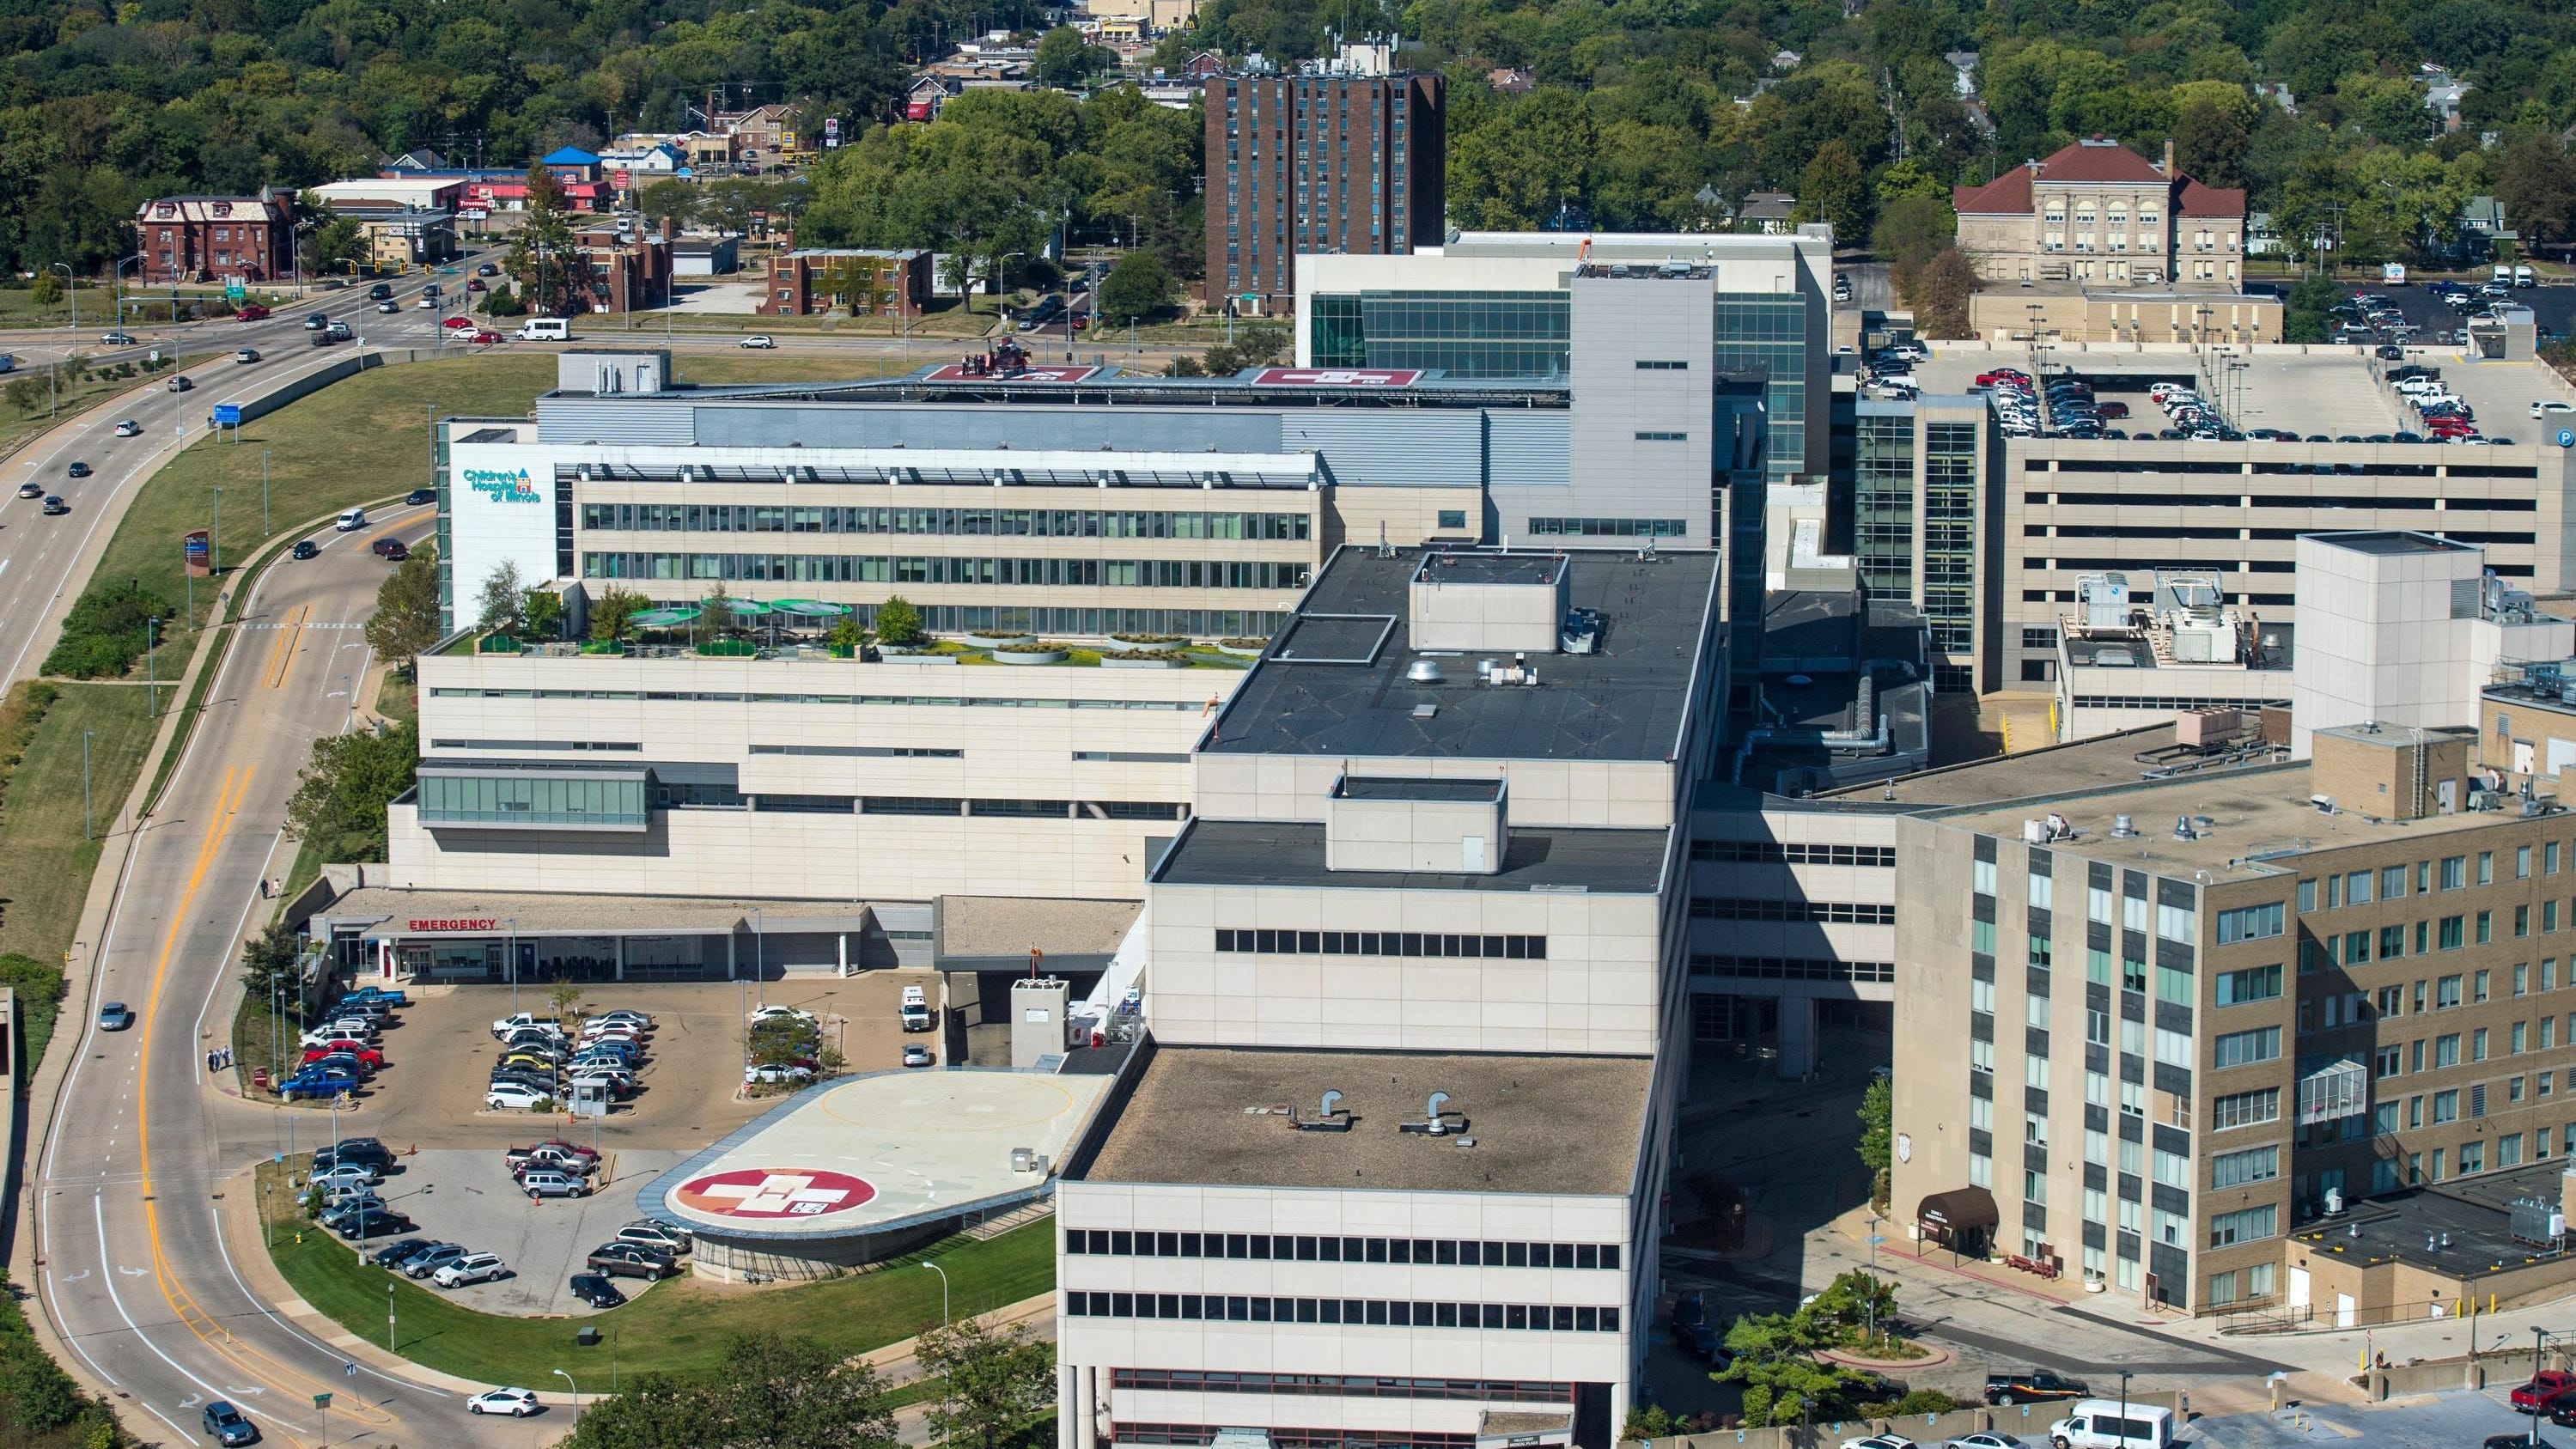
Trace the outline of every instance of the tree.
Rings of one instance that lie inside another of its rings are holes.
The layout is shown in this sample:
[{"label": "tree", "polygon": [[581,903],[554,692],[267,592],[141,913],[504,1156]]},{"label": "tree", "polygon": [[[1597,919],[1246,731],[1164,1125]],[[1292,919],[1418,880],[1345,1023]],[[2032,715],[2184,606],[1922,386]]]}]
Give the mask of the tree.
[{"label": "tree", "polygon": [[1878,1077],[1871,1080],[1857,1114],[1863,1125],[1856,1151],[1872,1174],[1871,1198],[1874,1205],[1888,1202],[1890,1173],[1892,1169],[1892,1084],[1888,1078]]},{"label": "tree", "polygon": [[1030,74],[1039,84],[1061,90],[1078,90],[1087,79],[1116,65],[1117,57],[1114,51],[1089,43],[1075,26],[1063,25],[1050,30],[1038,42],[1030,66]]},{"label": "tree", "polygon": [[243,981],[245,993],[253,1002],[266,1002],[279,995],[300,1018],[302,985],[296,967],[301,951],[301,939],[283,922],[271,925],[244,945],[243,958]]},{"label": "tree", "polygon": [[507,559],[485,576],[479,594],[477,629],[483,633],[516,636],[525,629],[525,587],[516,559]]},{"label": "tree", "polygon": [[930,1430],[949,1443],[967,1439],[978,1449],[993,1449],[1008,1432],[1053,1401],[1055,1392],[1053,1344],[1031,1338],[1023,1324],[1012,1323],[995,1332],[978,1317],[969,1318],[925,1332],[917,1338],[916,1357],[926,1376],[945,1380],[945,1391],[925,1416]]},{"label": "tree", "polygon": [[1811,158],[1800,175],[1797,214],[1806,220],[1821,220],[1831,224],[1838,239],[1856,239],[1867,234],[1867,191],[1861,164],[1848,145],[1837,139],[1826,141]]},{"label": "tree", "polygon": [[636,208],[641,214],[676,231],[683,228],[696,217],[703,197],[693,183],[675,178],[667,178],[646,184],[637,191]]},{"label": "tree", "polygon": [[1175,286],[1169,272],[1160,259],[1148,250],[1133,250],[1122,256],[1100,287],[1098,310],[1105,316],[1132,324],[1163,309],[1170,303]]},{"label": "tree", "polygon": [[415,667],[416,657],[437,642],[441,631],[435,547],[426,546],[411,553],[380,586],[375,612],[366,625],[364,637],[375,654],[407,674]]},{"label": "tree", "polygon": [[307,276],[317,276],[339,268],[342,262],[367,260],[366,236],[356,219],[331,215],[326,207],[317,225],[303,235],[299,250],[299,266]]},{"label": "tree", "polygon": [[1970,335],[1969,300],[1980,287],[1972,262],[1955,249],[1944,249],[1925,264],[1908,299],[1919,335],[1935,339],[1961,339]]},{"label": "tree", "polygon": [[712,638],[720,638],[735,627],[737,622],[732,597],[722,582],[717,582],[701,600],[699,606],[700,612],[697,622],[699,629]]},{"label": "tree", "polygon": [[323,861],[383,860],[386,847],[386,808],[413,785],[418,758],[417,726],[407,723],[381,734],[361,730],[317,738],[284,813],[287,833],[314,846]]},{"label": "tree", "polygon": [[1951,246],[1956,232],[1956,216],[1946,198],[1906,195],[1884,203],[1871,233],[1871,246],[1879,258],[1901,272],[1916,272],[1935,255]]},{"label": "tree", "polygon": [[562,315],[572,261],[572,230],[564,209],[564,194],[560,183],[542,164],[532,165],[525,179],[525,202],[520,225],[512,240],[507,269],[518,281],[530,305],[543,314]]},{"label": "tree", "polygon": [[2242,88],[2226,87],[2227,95],[2195,94],[2183,102],[2176,116],[2173,133],[2177,166],[2183,173],[2213,187],[2241,187],[2246,182],[2245,167],[2249,135]]},{"label": "tree", "polygon": [[632,617],[643,610],[647,602],[643,596],[618,584],[610,583],[604,587],[599,596],[591,602],[588,619],[590,637],[595,643],[622,642],[632,637],[635,627]]},{"label": "tree", "polygon": [[652,1372],[635,1376],[631,1389],[588,1406],[567,1442],[571,1449],[897,1449],[897,1433],[884,1382],[873,1367],[804,1336],[764,1332],[739,1336],[727,1348],[723,1368],[704,1377]]},{"label": "tree", "polygon": [[875,633],[880,642],[888,645],[907,646],[919,644],[925,636],[922,618],[917,608],[900,595],[892,595],[876,608],[874,624]]},{"label": "tree", "polygon": [[868,630],[859,620],[855,612],[841,614],[826,633],[826,643],[831,649],[847,651],[854,655],[867,642]]},{"label": "tree", "polygon": [[532,589],[525,592],[523,605],[525,629],[531,638],[541,641],[549,641],[560,637],[564,603],[559,594],[547,589]]},{"label": "tree", "polygon": [[1248,322],[1238,327],[1236,340],[1211,347],[1197,363],[1196,372],[1175,371],[1172,375],[1184,376],[1203,375],[1221,377],[1231,376],[1247,368],[1277,365],[1287,357],[1291,348],[1289,330],[1281,325],[1265,322]]},{"label": "tree", "polygon": [[2563,143],[2554,136],[2543,134],[2529,137],[2508,149],[2500,161],[2493,192],[2507,219],[2524,241],[2534,245],[2562,244],[2576,238],[2576,166]]},{"label": "tree", "polygon": [[7,385],[5,393],[0,393],[11,407],[22,414],[31,414],[47,407],[51,394],[47,383],[34,377],[21,377]]},{"label": "tree", "polygon": [[2319,271],[2303,279],[2291,289],[2285,304],[2284,340],[2293,343],[2325,343],[2331,333],[2330,308],[2341,300],[2341,294],[2330,272]]},{"label": "tree", "polygon": [[64,289],[58,275],[49,269],[38,271],[31,283],[31,299],[38,308],[48,308],[60,304],[64,299]]},{"label": "tree", "polygon": [[548,990],[548,1003],[558,1021],[568,1018],[585,993],[585,987],[579,982],[568,980],[556,981]]}]

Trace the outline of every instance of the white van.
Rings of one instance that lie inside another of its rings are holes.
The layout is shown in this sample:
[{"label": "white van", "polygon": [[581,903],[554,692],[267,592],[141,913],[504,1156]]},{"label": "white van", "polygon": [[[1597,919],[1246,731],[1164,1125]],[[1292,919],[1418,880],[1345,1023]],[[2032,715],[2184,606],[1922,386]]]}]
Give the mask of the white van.
[{"label": "white van", "polygon": [[2098,1398],[2077,1401],[2070,1416],[2051,1425],[2048,1437],[2055,1449],[2167,1449],[2174,1439],[2174,1415],[2171,1410],[2138,1403],[2127,1404]]},{"label": "white van", "polygon": [[2507,264],[2497,264],[2492,267],[2491,284],[2498,286],[2506,286],[2511,284],[2513,268]]},{"label": "white van", "polygon": [[367,518],[363,508],[352,508],[339,515],[336,525],[336,530],[343,533],[357,530],[366,526]]},{"label": "white van", "polygon": [[903,988],[899,1012],[902,1030],[908,1032],[932,1030],[933,1020],[927,1003],[925,990],[919,985],[908,985]]},{"label": "white van", "polygon": [[2529,265],[2518,264],[2513,268],[2513,285],[2518,288],[2531,288],[2537,283],[2533,269]]},{"label": "white van", "polygon": [[516,335],[521,340],[570,340],[568,318],[529,318],[521,325]]}]

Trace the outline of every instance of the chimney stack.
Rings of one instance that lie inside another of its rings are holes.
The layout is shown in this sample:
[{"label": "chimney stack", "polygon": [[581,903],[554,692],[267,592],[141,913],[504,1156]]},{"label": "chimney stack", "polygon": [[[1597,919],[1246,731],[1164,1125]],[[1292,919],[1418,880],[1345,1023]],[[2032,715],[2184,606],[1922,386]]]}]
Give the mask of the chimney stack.
[{"label": "chimney stack", "polygon": [[2173,140],[2169,136],[2164,142],[2162,171],[2169,181],[2175,177],[2175,153]]}]

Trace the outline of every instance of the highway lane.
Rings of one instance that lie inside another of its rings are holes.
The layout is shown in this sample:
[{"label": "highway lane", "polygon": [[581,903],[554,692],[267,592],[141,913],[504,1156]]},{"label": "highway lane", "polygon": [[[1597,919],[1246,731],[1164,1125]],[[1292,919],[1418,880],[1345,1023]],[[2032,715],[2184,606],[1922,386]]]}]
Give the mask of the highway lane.
[{"label": "highway lane", "polygon": [[[278,1443],[311,1449],[325,1441],[310,1395],[332,1392],[327,1442],[530,1447],[564,1429],[567,1415],[519,1422],[468,1418],[458,1395],[344,1367],[344,1356],[273,1314],[242,1283],[215,1226],[215,1182],[274,1149],[277,1111],[218,1094],[203,1069],[204,1048],[221,1038],[238,997],[239,941],[260,923],[259,880],[282,873],[292,851],[279,826],[312,738],[347,727],[368,660],[361,630],[387,566],[368,551],[375,537],[425,538],[432,510],[406,507],[353,534],[317,533],[318,559],[280,561],[264,573],[167,794],[139,837],[122,842],[127,875],[101,937],[95,986],[66,1005],[66,1021],[80,1023],[79,1051],[42,1133],[33,1220],[44,1309],[90,1370],[183,1440],[196,1438],[196,1408],[211,1397],[233,1399]],[[96,1030],[97,1001],[124,1000],[140,1018],[124,1033]]]},{"label": "highway lane", "polygon": [[[33,440],[0,467],[0,617],[20,623],[13,642],[0,642],[0,689],[37,671],[57,631],[52,627],[88,580],[88,571],[109,540],[140,483],[203,432],[214,405],[253,396],[350,356],[355,344],[313,348],[299,312],[249,324],[229,322],[135,332],[146,346],[175,352],[221,349],[224,355],[188,370],[193,389],[174,394],[164,382],[148,384],[72,418]],[[426,280],[460,285],[462,278],[412,278],[396,286],[404,311],[378,315],[362,288],[323,294],[308,308],[348,322],[370,347],[434,345],[438,317],[453,314],[411,306]],[[16,496],[28,482],[65,499],[72,511],[63,516],[43,517],[41,500]],[[130,419],[141,427],[138,437],[115,437],[116,423]],[[258,363],[238,364],[232,354],[244,346],[261,353]],[[94,475],[76,480],[67,475],[72,462],[87,463]]]}]

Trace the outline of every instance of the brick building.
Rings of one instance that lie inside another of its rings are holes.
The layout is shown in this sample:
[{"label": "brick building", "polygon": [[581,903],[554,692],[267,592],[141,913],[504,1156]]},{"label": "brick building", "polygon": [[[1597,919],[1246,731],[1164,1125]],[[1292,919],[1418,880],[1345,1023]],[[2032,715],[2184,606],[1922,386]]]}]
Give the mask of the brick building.
[{"label": "brick building", "polygon": [[837,273],[843,263],[855,260],[867,270],[866,288],[877,295],[859,303],[853,315],[919,317],[931,294],[931,254],[925,250],[838,249],[816,248],[779,252],[770,257],[767,289],[756,311],[767,316],[804,315],[847,309],[850,301],[837,286]]},{"label": "brick building", "polygon": [[1234,297],[1243,309],[1276,314],[1294,309],[1294,257],[1300,253],[1401,254],[1441,242],[1445,225],[1443,81],[1436,75],[1362,75],[1316,73],[1291,76],[1227,76],[1207,81],[1205,137],[1210,176],[1206,233],[1206,295],[1212,304]]},{"label": "brick building", "polygon": [[148,200],[138,208],[135,221],[138,251],[143,255],[139,280],[150,285],[240,279],[246,282],[271,281],[294,274],[293,189],[271,189],[254,196],[181,196]]},{"label": "brick building", "polygon": [[663,232],[624,223],[589,227],[574,233],[581,261],[571,269],[573,311],[624,313],[666,306],[670,301],[674,262],[671,238]]}]

